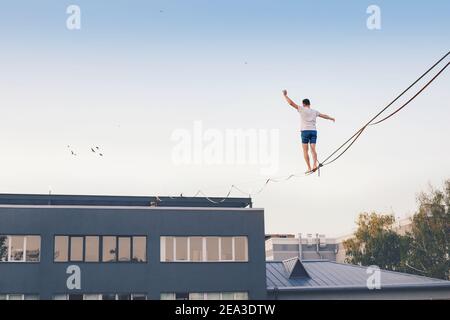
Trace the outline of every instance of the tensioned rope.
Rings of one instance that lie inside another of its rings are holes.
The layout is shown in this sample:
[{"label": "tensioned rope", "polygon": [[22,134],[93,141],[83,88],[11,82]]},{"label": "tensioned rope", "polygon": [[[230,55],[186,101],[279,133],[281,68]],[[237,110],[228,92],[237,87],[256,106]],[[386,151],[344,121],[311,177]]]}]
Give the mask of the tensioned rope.
[{"label": "tensioned rope", "polygon": [[[415,99],[434,81],[439,77],[450,64],[450,61],[414,95],[409,100],[394,111],[380,120],[374,121],[388,109],[404,95],[427,75],[446,58],[450,55],[450,51],[449,51],[410,85],[401,93],[373,117],[362,127],[358,130],[348,139],[328,156],[323,161],[319,162],[318,171],[321,168],[334,162],[344,155],[353,145],[359,138],[366,128],[382,123],[396,114],[408,105]],[[266,188],[269,183],[276,183],[290,180],[292,178],[306,177],[314,172],[312,172],[305,174],[291,174],[287,176],[279,178],[272,178],[266,179],[263,185],[255,192],[246,192],[234,184],[229,189],[225,197],[219,200],[215,200],[205,194],[202,190],[198,190],[193,197],[196,197],[200,195],[204,196],[210,203],[218,204],[222,203],[228,199],[234,189],[235,190],[250,197],[258,195]],[[335,156],[341,149],[342,151],[336,156]],[[169,198],[173,199],[175,198],[170,196]]]},{"label": "tensioned rope", "polygon": [[[365,129],[370,125],[375,125],[380,123],[386,120],[402,109],[418,96],[426,88],[448,67],[448,63],[444,68],[440,70],[438,74],[427,83],[413,98],[398,109],[393,113],[379,121],[375,123],[372,122],[375,120],[390,107],[396,102],[429,73],[438,65],[448,56],[450,55],[450,50],[440,59],[432,66],[426,71],[409,86],[401,93],[386,106],[374,116],[360,129],[356,132],[346,141],[339,147],[328,156],[325,160],[321,162],[322,166],[327,165],[335,161],[347,151],[354,143],[360,136]],[[327,163],[326,162],[349,143],[351,142],[349,146],[337,157],[333,160]]]}]

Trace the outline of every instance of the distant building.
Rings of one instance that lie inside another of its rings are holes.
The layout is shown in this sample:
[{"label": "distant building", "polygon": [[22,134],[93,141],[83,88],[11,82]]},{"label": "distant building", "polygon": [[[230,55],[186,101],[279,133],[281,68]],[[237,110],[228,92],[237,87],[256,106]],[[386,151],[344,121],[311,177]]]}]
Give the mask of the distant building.
[{"label": "distant building", "polygon": [[301,234],[296,239],[294,235],[284,235],[266,236],[266,241],[265,245],[266,251],[266,260],[273,261],[280,261],[296,257],[302,259],[324,259],[334,261],[336,260],[337,251],[338,247],[334,238],[328,238],[321,234],[307,234],[305,238]]},{"label": "distant building", "polygon": [[[333,238],[329,238],[322,234],[309,234],[296,236],[292,234],[270,234],[265,237],[266,241],[265,245],[266,255],[266,259],[270,261],[281,261],[287,259],[298,257],[304,260],[312,259],[317,260],[323,259],[342,263],[346,263],[346,251],[343,242],[353,237],[353,233],[342,236]],[[404,235],[412,230],[412,219],[410,217],[400,219],[394,223],[393,230],[399,234]],[[302,244],[300,247],[300,241]]]}]

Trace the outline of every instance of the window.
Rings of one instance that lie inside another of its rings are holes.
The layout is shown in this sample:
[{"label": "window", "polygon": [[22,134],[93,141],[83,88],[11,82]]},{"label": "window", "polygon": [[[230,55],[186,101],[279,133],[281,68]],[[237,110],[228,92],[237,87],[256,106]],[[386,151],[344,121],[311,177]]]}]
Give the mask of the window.
[{"label": "window", "polygon": [[103,294],[102,296],[102,300],[116,300],[116,295],[114,294]]},{"label": "window", "polygon": [[40,252],[41,240],[40,236],[27,236],[26,239],[26,261],[33,262],[39,262],[40,258]]},{"label": "window", "polygon": [[248,261],[248,250],[247,237],[236,237],[234,238],[235,244],[234,246],[235,250],[235,260],[238,261]]},{"label": "window", "polygon": [[33,294],[0,294],[0,300],[39,300],[39,295]]},{"label": "window", "polygon": [[175,293],[161,293],[160,298],[162,300],[175,300],[176,298]]},{"label": "window", "polygon": [[116,251],[117,253],[116,246],[116,237],[112,236],[104,236],[103,239],[103,257],[102,261],[105,262],[111,262],[116,261]]},{"label": "window", "polygon": [[131,294],[131,299],[134,300],[146,300],[146,295],[144,294]]},{"label": "window", "polygon": [[233,238],[231,237],[222,237],[221,240],[221,260],[224,261],[232,261],[233,259],[233,248],[232,244]]},{"label": "window", "polygon": [[67,262],[69,259],[68,251],[69,237],[67,236],[56,236],[55,239],[54,257],[54,261],[59,262]]},{"label": "window", "polygon": [[326,238],[325,234],[320,234],[319,237],[319,241],[320,247],[324,248],[325,247],[327,246]]},{"label": "window", "polygon": [[179,292],[177,293],[161,293],[160,298],[162,300],[189,300],[189,293],[185,292]]},{"label": "window", "polygon": [[237,292],[235,293],[234,294],[234,300],[246,300],[250,299],[248,297],[248,292]]},{"label": "window", "polygon": [[175,293],[175,299],[178,300],[189,300],[189,294],[184,292],[180,293]]},{"label": "window", "polygon": [[223,261],[244,262],[248,261],[248,239],[246,236],[226,237],[201,237],[197,236],[189,237],[163,237],[161,239],[161,262],[218,262]]},{"label": "window", "polygon": [[161,261],[167,261],[169,262],[174,261],[174,237],[161,237]]},{"label": "window", "polygon": [[176,256],[176,260],[179,261],[187,261],[188,259],[188,238],[186,237],[176,237],[175,240]]},{"label": "window", "polygon": [[206,295],[205,300],[220,300],[221,298],[221,294],[219,293],[207,293],[206,292],[205,297]]},{"label": "window", "polygon": [[0,262],[40,262],[40,236],[22,235],[0,235]]},{"label": "window", "polygon": [[190,261],[203,261],[203,238],[201,237],[191,237],[190,240]]},{"label": "window", "polygon": [[70,261],[78,262],[79,261],[83,261],[84,243],[84,238],[82,237],[70,237]]},{"label": "window", "polygon": [[206,240],[206,260],[209,261],[219,261],[219,238],[217,237],[207,237]]},{"label": "window", "polygon": [[85,239],[85,261],[88,262],[98,262],[99,260],[99,237],[97,236],[86,236]]},{"label": "window", "polygon": [[204,293],[189,293],[189,300],[204,300],[205,293],[204,295]]},{"label": "window", "polygon": [[8,261],[8,246],[9,240],[8,242],[8,237],[3,235],[0,235],[0,262],[4,262]]},{"label": "window", "polygon": [[[146,294],[117,294],[113,293],[111,294],[57,294],[53,296],[53,300],[146,300]],[[1,295],[0,298],[1,300]]]},{"label": "window", "polygon": [[134,238],[133,236],[133,259],[131,259],[135,262],[146,262],[146,237],[139,236],[135,236]]},{"label": "window", "polygon": [[313,244],[313,235],[311,234],[307,234],[307,244],[308,246],[312,246]]},{"label": "window", "polygon": [[10,236],[10,252],[9,261],[24,261],[24,241],[25,237],[23,236]]},{"label": "window", "polygon": [[131,259],[131,238],[129,237],[119,237],[118,240],[118,253],[119,261],[130,261]]},{"label": "window", "polygon": [[234,293],[226,292],[228,293],[222,293],[221,298],[221,300],[234,300]]},{"label": "window", "polygon": [[117,300],[131,300],[131,294],[118,294],[117,296]]},{"label": "window", "polygon": [[248,300],[248,292],[219,292],[197,293],[187,293],[161,293],[160,298],[162,300]]},{"label": "window", "polygon": [[146,262],[146,236],[100,236],[90,235],[84,236],[80,235],[74,236],[67,236],[60,235],[55,236],[54,251],[54,262],[70,262],[68,261],[78,262]]},{"label": "window", "polygon": [[68,294],[68,299],[66,300],[83,300],[84,297],[83,294]]}]

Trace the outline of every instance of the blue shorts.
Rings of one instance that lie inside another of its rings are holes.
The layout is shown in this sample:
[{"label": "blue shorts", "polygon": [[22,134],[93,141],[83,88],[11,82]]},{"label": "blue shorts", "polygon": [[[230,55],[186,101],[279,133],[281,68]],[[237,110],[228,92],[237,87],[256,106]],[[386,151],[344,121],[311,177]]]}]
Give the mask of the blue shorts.
[{"label": "blue shorts", "polygon": [[301,136],[302,144],[316,144],[317,138],[317,131],[315,130],[303,130],[305,131],[301,131]]}]

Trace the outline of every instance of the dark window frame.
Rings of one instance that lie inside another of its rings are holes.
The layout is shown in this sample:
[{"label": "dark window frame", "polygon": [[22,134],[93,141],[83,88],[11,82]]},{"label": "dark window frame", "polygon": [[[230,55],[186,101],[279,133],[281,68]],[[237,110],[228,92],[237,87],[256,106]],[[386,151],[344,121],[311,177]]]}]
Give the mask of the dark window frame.
[{"label": "dark window frame", "polygon": [[[53,234],[53,263],[57,264],[68,263],[75,263],[98,264],[111,264],[121,263],[125,264],[129,263],[134,264],[144,264],[148,263],[148,236],[140,234],[133,235],[113,234],[58,234]],[[99,237],[99,261],[86,261],[86,237]],[[56,237],[64,237],[68,237],[68,257],[67,261],[55,261],[54,255],[56,247]],[[116,248],[115,261],[103,261],[103,237],[115,237]],[[83,238],[83,257],[82,261],[71,261],[71,237],[79,237]],[[145,261],[141,261],[133,260],[134,248],[133,237],[140,237],[145,239]],[[119,238],[130,238],[130,260],[124,261],[119,261]],[[32,263],[40,263],[38,262],[29,262]],[[22,261],[17,263],[23,263]]]},{"label": "dark window frame", "polygon": [[17,264],[15,263],[21,264],[25,264],[23,263],[30,264],[37,264],[41,263],[42,257],[42,238],[43,238],[41,234],[31,233],[27,234],[19,233],[11,233],[5,234],[1,233],[0,236],[7,236],[5,237],[12,236],[25,236],[23,237],[32,236],[37,236],[40,238],[39,257],[39,261],[26,261],[26,254],[25,249],[23,255],[24,255],[25,261],[0,261],[0,264],[7,264],[5,263],[12,264]]}]

